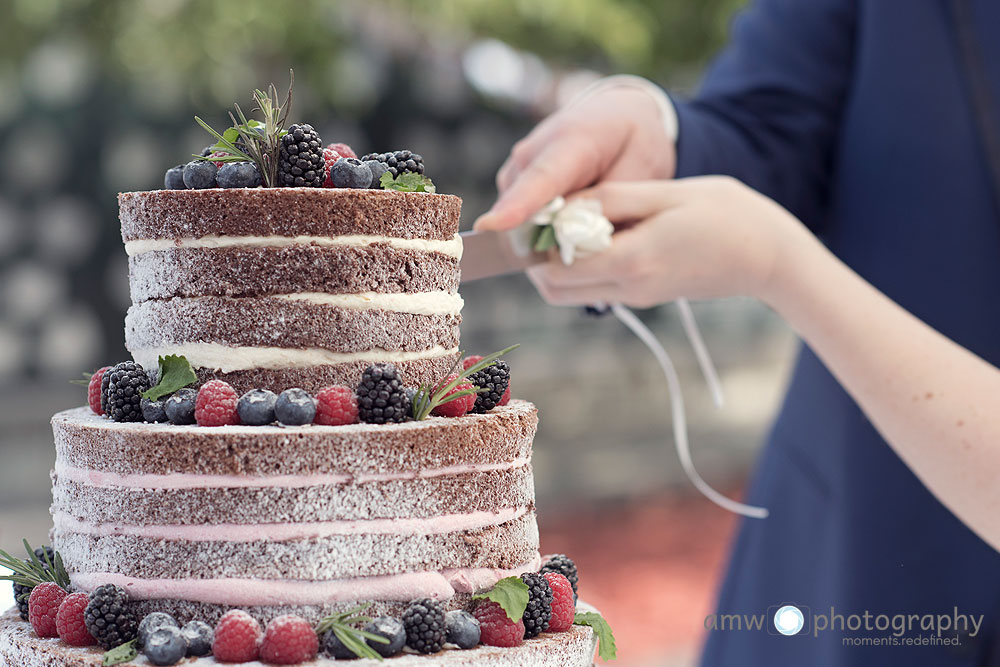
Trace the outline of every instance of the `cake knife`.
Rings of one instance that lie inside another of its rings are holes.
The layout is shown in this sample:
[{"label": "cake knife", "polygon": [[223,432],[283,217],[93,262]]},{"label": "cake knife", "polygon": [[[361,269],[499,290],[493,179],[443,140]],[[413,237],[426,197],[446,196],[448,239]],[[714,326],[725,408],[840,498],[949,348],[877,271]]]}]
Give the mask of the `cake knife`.
[{"label": "cake knife", "polygon": [[467,231],[460,234],[463,244],[463,253],[460,263],[461,283],[522,271],[532,266],[548,261],[549,255],[544,252],[535,252],[517,237],[514,232],[480,231]]}]

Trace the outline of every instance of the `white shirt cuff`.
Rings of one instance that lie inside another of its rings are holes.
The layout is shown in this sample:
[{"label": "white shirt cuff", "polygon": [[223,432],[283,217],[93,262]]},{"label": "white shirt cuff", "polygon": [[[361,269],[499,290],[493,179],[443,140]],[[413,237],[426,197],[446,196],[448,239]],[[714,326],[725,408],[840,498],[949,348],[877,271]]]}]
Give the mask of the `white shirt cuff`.
[{"label": "white shirt cuff", "polygon": [[651,97],[658,107],[666,134],[671,140],[676,142],[678,135],[678,118],[676,109],[668,95],[659,86],[644,78],[633,75],[622,74],[603,78],[595,82],[582,91],[570,104],[575,104],[591,96],[601,90],[613,87],[627,87],[644,91]]}]

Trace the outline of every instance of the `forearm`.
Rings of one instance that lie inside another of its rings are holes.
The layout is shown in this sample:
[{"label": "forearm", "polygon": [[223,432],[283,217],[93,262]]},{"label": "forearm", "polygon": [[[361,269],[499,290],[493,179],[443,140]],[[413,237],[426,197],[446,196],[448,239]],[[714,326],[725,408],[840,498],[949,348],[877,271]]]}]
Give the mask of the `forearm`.
[{"label": "forearm", "polygon": [[947,507],[991,545],[1000,550],[1000,424],[995,405],[1000,398],[1000,371],[915,318],[850,270],[812,237],[800,237],[765,299],[797,330],[857,402],[881,434],[920,479]]}]

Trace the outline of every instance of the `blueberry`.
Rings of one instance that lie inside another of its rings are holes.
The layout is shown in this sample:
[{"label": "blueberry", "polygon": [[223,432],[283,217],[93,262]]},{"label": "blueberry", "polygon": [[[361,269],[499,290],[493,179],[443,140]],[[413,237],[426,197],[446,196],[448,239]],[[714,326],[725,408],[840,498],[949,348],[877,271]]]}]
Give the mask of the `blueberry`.
[{"label": "blueberry", "polygon": [[164,188],[175,190],[182,189],[186,189],[183,179],[184,165],[178,165],[167,170],[164,179]]},{"label": "blueberry", "polygon": [[240,162],[227,162],[219,169],[216,179],[219,187],[226,188],[253,188],[261,185],[262,181],[261,175],[256,165],[251,162],[242,161]]},{"label": "blueberry", "polygon": [[164,409],[164,402],[161,400],[153,401],[146,398],[141,398],[140,407],[144,421],[151,423],[161,423],[169,420]]},{"label": "blueberry", "polygon": [[366,166],[357,158],[340,158],[334,164],[331,169],[331,179],[334,187],[341,188],[357,188],[364,189],[370,186],[373,174],[371,170]]},{"label": "blueberry", "polygon": [[164,402],[164,409],[167,417],[172,424],[180,425],[195,424],[195,417],[194,413],[197,394],[196,390],[189,388],[185,388],[179,390]]},{"label": "blueberry", "polygon": [[187,643],[187,656],[192,656],[197,657],[207,655],[211,653],[214,636],[213,628],[204,622],[193,620],[180,629],[183,636]]},{"label": "blueberry", "polygon": [[256,426],[271,424],[276,420],[275,413],[275,404],[277,397],[273,392],[263,389],[253,389],[244,394],[239,400],[237,406],[237,411],[242,424]]},{"label": "blueberry", "polygon": [[367,644],[383,657],[390,657],[396,655],[402,650],[406,640],[405,628],[401,620],[393,617],[383,616],[375,619],[365,626],[365,631],[382,636],[389,639],[389,643],[385,644],[366,639]]},{"label": "blueberry", "polygon": [[322,639],[323,649],[326,654],[338,660],[349,660],[359,658],[356,654],[344,645],[332,630],[325,633]]},{"label": "blueberry", "polygon": [[202,160],[194,160],[184,165],[182,177],[184,185],[188,188],[193,189],[198,189],[211,188],[216,186],[216,174],[218,170],[213,162]]},{"label": "blueberry", "polygon": [[185,657],[187,652],[187,642],[177,626],[164,625],[153,631],[148,635],[144,644],[143,651],[149,661],[155,665],[171,665],[175,664]]},{"label": "blueberry", "polygon": [[378,160],[368,160],[363,163],[371,172],[372,178],[370,187],[376,189],[380,189],[381,185],[380,181],[383,174],[388,172],[388,167],[382,162]]},{"label": "blueberry", "polygon": [[161,612],[152,612],[144,617],[138,626],[137,643],[138,647],[142,648],[152,633],[160,628],[168,626],[179,628],[177,621],[171,615]]},{"label": "blueberry", "polygon": [[316,412],[316,403],[314,398],[305,390],[298,388],[292,388],[283,391],[277,398],[274,408],[276,420],[285,425],[302,425],[312,423]]},{"label": "blueberry", "polygon": [[464,610],[454,610],[446,613],[447,642],[455,645],[462,649],[470,649],[475,647],[480,643],[481,629],[479,620]]}]

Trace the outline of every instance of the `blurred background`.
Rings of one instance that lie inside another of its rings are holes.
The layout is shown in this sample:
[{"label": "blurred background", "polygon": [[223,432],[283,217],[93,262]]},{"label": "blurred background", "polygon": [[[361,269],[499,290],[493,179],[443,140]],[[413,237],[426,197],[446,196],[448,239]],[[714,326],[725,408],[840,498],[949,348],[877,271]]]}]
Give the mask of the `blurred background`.
[{"label": "blurred background", "polygon": [[[743,0],[369,0],[365,2],[229,0],[0,0],[5,29],[0,47],[0,350],[0,548],[19,553],[21,537],[43,544],[49,527],[49,469],[54,457],[48,419],[58,410],[85,403],[85,388],[69,384],[83,372],[125,358],[122,321],[128,302],[126,259],[119,236],[115,195],[120,191],[161,188],[164,171],[212,142],[192,120],[195,113],[222,128],[234,101],[249,109],[250,90],[273,82],[283,92],[290,67],[296,71],[292,120],[312,123],[325,142],[344,141],[361,153],[406,148],[421,153],[439,190],[464,197],[464,228],[493,202],[493,176],[513,143],[542,118],[600,76],[621,71],[645,75],[680,95],[691,92]],[[665,384],[648,351],[613,318],[596,319],[544,305],[525,278],[517,276],[467,285],[463,345],[472,354],[519,342],[523,345],[511,358],[515,395],[536,402],[543,416],[534,454],[543,549],[571,554],[581,566],[583,597],[602,608],[617,632],[621,666],[689,665],[695,658],[735,520],[692,492],[673,451]],[[728,405],[715,411],[671,305],[640,313],[673,355],[683,377],[696,464],[712,485],[738,495],[779,401],[795,348],[794,337],[772,313],[750,300],[695,304],[695,310],[722,377]]]}]

